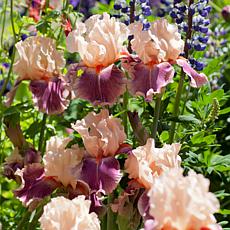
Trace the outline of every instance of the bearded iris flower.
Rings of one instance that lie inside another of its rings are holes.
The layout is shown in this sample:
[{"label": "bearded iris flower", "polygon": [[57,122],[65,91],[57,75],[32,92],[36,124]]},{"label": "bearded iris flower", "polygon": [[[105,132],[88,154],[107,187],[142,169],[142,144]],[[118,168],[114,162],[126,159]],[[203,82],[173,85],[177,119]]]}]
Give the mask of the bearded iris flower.
[{"label": "bearded iris flower", "polygon": [[207,82],[207,77],[203,74],[198,73],[188,64],[187,60],[180,56],[184,49],[184,43],[179,33],[176,25],[169,24],[166,19],[161,19],[152,23],[150,29],[143,32],[141,23],[134,23],[129,26],[130,32],[134,37],[131,43],[133,51],[136,51],[137,56],[124,57],[122,60],[123,66],[129,73],[132,79],[130,86],[131,94],[144,96],[146,100],[151,101],[154,94],[161,93],[164,87],[168,84],[173,81],[174,71],[172,64],[176,64],[182,67],[184,72],[190,77],[190,85],[193,87],[199,87]]},{"label": "bearded iris flower", "polygon": [[132,151],[132,152],[128,157],[125,162],[125,171],[129,174],[129,178],[135,180],[142,186],[147,189],[151,189],[150,188],[155,178],[161,175],[164,171],[168,171],[172,168],[180,168],[181,160],[180,156],[178,154],[181,146],[178,142],[171,145],[166,144],[161,148],[156,148],[154,139],[149,138],[145,146],[140,146]]},{"label": "bearded iris flower", "polygon": [[[112,18],[106,13],[102,15],[94,15],[84,22],[86,23],[78,22],[76,25],[76,29],[69,33],[67,40],[67,50],[72,53],[78,51],[82,60],[80,63],[71,65],[67,74],[66,78],[73,92],[74,97],[78,97],[89,101],[94,104],[110,105],[114,103],[120,95],[124,92],[125,88],[124,74],[114,63],[118,60],[123,49],[123,44],[126,40],[128,36],[128,30],[124,23],[117,22],[112,16]],[[80,76],[77,75],[81,72]]]},{"label": "bearded iris flower", "polygon": [[17,49],[19,56],[14,66],[14,72],[19,75],[14,87],[8,94],[8,99],[6,104],[10,105],[12,101],[18,87],[21,81],[26,80],[30,80],[30,89],[33,95],[34,102],[38,107],[39,111],[49,114],[57,114],[63,112],[66,107],[67,107],[68,103],[67,97],[69,93],[65,88],[65,83],[61,76],[61,69],[64,67],[65,63],[62,52],[56,50],[55,44],[53,40],[49,38],[37,36],[27,38],[25,41],[20,41],[15,45]]},{"label": "bearded iris flower", "polygon": [[194,171],[190,171],[187,176],[183,176],[183,169],[173,169],[172,170],[165,172],[159,177],[155,179],[150,190],[147,194],[149,198],[149,214],[155,219],[150,222],[151,224],[150,228],[144,228],[147,229],[166,230],[173,229],[177,230],[182,229],[188,230],[189,229],[195,229],[220,230],[222,229],[220,225],[216,224],[216,220],[213,214],[218,211],[220,205],[215,195],[209,192],[209,180],[200,174],[196,174]]},{"label": "bearded iris flower", "polygon": [[90,188],[97,191],[102,189],[108,194],[112,192],[115,189],[121,178],[120,166],[118,160],[114,157],[118,152],[122,152],[123,143],[126,139],[126,135],[120,119],[109,116],[108,110],[102,110],[99,114],[92,112],[88,114],[85,118],[72,124],[72,128],[78,132],[82,137],[84,145],[88,154],[89,155],[84,158],[83,163],[81,177],[85,182],[89,184]]},{"label": "bearded iris flower", "polygon": [[52,199],[48,204],[44,206],[44,211],[42,215],[39,220],[41,224],[41,230],[51,230],[64,229],[68,230],[72,229],[77,230],[84,230],[88,229],[93,230],[100,230],[100,222],[98,217],[95,212],[90,212],[90,206],[91,202],[83,195],[77,197],[72,200],[66,199],[65,197],[61,196]]}]

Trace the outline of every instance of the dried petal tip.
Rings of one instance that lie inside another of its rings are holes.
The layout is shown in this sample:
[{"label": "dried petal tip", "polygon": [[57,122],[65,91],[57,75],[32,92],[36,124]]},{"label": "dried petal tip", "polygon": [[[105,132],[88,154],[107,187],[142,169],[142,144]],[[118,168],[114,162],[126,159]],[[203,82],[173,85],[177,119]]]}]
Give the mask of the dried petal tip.
[{"label": "dried petal tip", "polygon": [[69,92],[65,87],[65,82],[60,78],[55,77],[50,80],[51,81],[41,80],[35,80],[31,81],[30,85],[30,89],[33,95],[33,100],[36,105],[41,112],[49,114],[49,115],[54,114],[59,114],[63,112],[67,107],[69,103],[69,101],[67,98],[69,94]]},{"label": "dried petal tip", "polygon": [[230,5],[225,5],[227,6],[224,6],[221,13],[224,19],[228,22],[230,21]]}]

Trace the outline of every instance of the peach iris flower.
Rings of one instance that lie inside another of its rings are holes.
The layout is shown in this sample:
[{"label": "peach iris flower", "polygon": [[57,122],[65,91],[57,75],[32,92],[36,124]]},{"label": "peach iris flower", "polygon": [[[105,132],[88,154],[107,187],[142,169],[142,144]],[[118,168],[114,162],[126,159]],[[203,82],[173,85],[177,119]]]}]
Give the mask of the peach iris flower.
[{"label": "peach iris flower", "polygon": [[108,13],[103,13],[103,15],[94,15],[85,21],[85,23],[79,22],[76,25],[76,29],[69,33],[66,40],[67,46],[67,50],[72,53],[74,52],[78,52],[82,60],[80,63],[72,64],[66,76],[69,85],[73,92],[74,97],[78,97],[89,101],[94,104],[113,104],[120,95],[124,92],[125,88],[124,74],[114,63],[120,58],[122,50],[124,49],[123,44],[128,39],[128,29],[126,25],[117,21],[114,17],[110,17]]},{"label": "peach iris flower", "polygon": [[19,75],[19,79],[24,80],[36,80],[47,79],[51,78],[60,74],[62,68],[64,67],[65,63],[63,55],[63,52],[57,51],[54,40],[50,38],[37,36],[27,38],[25,41],[20,41],[15,45],[18,51],[19,57],[14,65],[14,72]]},{"label": "peach iris flower", "polygon": [[146,145],[140,146],[132,151],[132,154],[129,155],[125,162],[125,169],[128,174],[130,179],[132,178],[135,179],[147,189],[150,188],[155,178],[162,174],[165,171],[167,171],[172,168],[180,168],[181,159],[178,154],[180,149],[180,144],[177,143],[169,145],[165,144],[162,148],[156,148],[155,145],[154,139],[148,139]]},{"label": "peach iris flower", "polygon": [[132,79],[129,85],[130,90],[133,95],[139,95],[144,96],[147,101],[151,101],[154,94],[162,93],[163,89],[170,83],[173,82],[173,78],[175,72],[172,64],[176,64],[182,67],[184,72],[189,76],[191,86],[196,88],[201,86],[208,81],[206,76],[202,73],[198,73],[189,65],[187,60],[180,56],[184,50],[184,42],[179,34],[177,25],[169,24],[166,19],[161,19],[153,22],[149,30],[142,30],[143,26],[140,22],[134,23],[129,26],[130,32],[134,37],[131,41],[132,48],[138,56],[123,57],[122,60],[123,67],[128,71]]},{"label": "peach iris flower", "polygon": [[100,222],[97,216],[94,212],[89,213],[91,201],[85,199],[85,196],[81,195],[71,200],[67,199],[61,196],[52,199],[48,204],[44,206],[44,210],[43,214],[39,220],[41,224],[41,229],[44,230],[84,230],[88,229],[93,230],[100,230]]},{"label": "peach iris flower", "polygon": [[199,230],[203,229],[216,230],[222,229],[217,223],[213,214],[219,210],[219,203],[215,195],[209,192],[209,180],[205,178],[202,174],[197,174],[193,171],[189,172],[188,176],[183,176],[182,169],[172,169],[161,174],[161,176],[155,179],[149,192],[148,192],[150,208],[149,210],[150,214],[154,217],[155,225],[154,229],[159,230]]},{"label": "peach iris flower", "polygon": [[69,95],[69,91],[65,87],[65,83],[61,75],[61,69],[65,66],[65,61],[63,56],[63,52],[57,50],[56,48],[55,41],[50,38],[38,36],[32,36],[23,41],[18,42],[15,46],[16,46],[18,53],[18,58],[14,66],[14,72],[19,75],[19,77],[11,91],[8,93],[6,105],[10,106],[16,93],[18,87],[22,80],[30,80],[30,90],[33,95],[33,100],[35,104],[41,112],[49,114],[58,114],[63,112],[66,108],[69,102],[67,98]]},{"label": "peach iris flower", "polygon": [[62,139],[58,137],[51,137],[51,138],[47,143],[46,152],[43,159],[44,162],[45,176],[50,177],[52,177],[57,181],[61,182],[64,186],[68,186],[69,184],[75,189],[78,180],[80,176],[80,172],[82,159],[84,154],[84,150],[80,148],[76,145],[71,146],[71,148],[66,148],[66,146],[70,141],[72,139],[68,138]]}]

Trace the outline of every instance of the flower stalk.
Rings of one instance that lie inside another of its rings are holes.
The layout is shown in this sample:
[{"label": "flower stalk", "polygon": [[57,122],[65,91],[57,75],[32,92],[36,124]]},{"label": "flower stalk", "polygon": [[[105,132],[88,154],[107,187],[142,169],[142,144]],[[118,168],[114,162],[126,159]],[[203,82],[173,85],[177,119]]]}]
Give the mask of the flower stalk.
[{"label": "flower stalk", "polygon": [[44,112],[43,117],[41,124],[41,128],[40,132],[39,141],[38,150],[41,152],[43,150],[44,136],[46,124],[47,114],[45,113]]},{"label": "flower stalk", "polygon": [[123,95],[123,112],[124,110],[123,117],[123,123],[124,129],[126,134],[128,135],[128,116],[127,112],[128,102],[128,92],[127,89]]},{"label": "flower stalk", "polygon": [[6,14],[7,2],[9,1],[5,0],[4,6],[3,17],[2,27],[1,36],[1,47],[3,47],[3,36],[5,28]]},{"label": "flower stalk", "polygon": [[162,94],[158,94],[157,96],[156,94],[156,100],[155,104],[154,117],[153,123],[152,136],[155,140],[156,138],[156,137],[158,125],[159,118],[161,106],[161,102]]},{"label": "flower stalk", "polygon": [[[13,16],[13,0],[11,0],[10,3],[10,15],[12,30],[13,31],[14,43],[13,50],[11,58],[11,62],[7,77],[5,80],[3,85],[0,91],[0,102],[2,102],[2,96],[10,79],[11,74],[13,69],[13,65],[15,57],[15,44],[17,41],[15,30]],[[6,6],[8,4],[5,4],[5,8]],[[6,8],[5,9],[6,11]]]},{"label": "flower stalk", "polygon": [[[177,117],[179,115],[180,111],[179,112],[180,101],[183,90],[183,86],[185,78],[185,74],[182,67],[181,72],[181,74],[180,79],[178,85],[175,102],[174,103],[173,113],[173,117]],[[188,30],[186,34],[184,51],[185,55],[185,58],[188,59],[189,53],[189,47],[188,42],[191,38],[192,34],[192,21],[193,15],[191,11],[188,11]],[[169,134],[169,142],[170,144],[173,143],[176,129],[176,121],[172,121]],[[190,7],[194,2],[194,0],[190,0],[189,3],[188,7]]]},{"label": "flower stalk", "polygon": [[[179,112],[180,101],[183,89],[183,85],[185,77],[185,74],[182,70],[182,72],[178,85],[176,96],[175,100],[173,113],[173,117],[177,117],[178,116],[180,111]],[[169,142],[170,144],[173,143],[174,137],[176,126],[176,121],[172,121],[171,127],[169,135]]]},{"label": "flower stalk", "polygon": [[113,211],[111,210],[110,203],[112,203],[113,198],[113,194],[109,194],[111,195],[108,195],[108,202],[107,217],[107,230],[117,230],[117,226],[115,221],[115,217]]}]

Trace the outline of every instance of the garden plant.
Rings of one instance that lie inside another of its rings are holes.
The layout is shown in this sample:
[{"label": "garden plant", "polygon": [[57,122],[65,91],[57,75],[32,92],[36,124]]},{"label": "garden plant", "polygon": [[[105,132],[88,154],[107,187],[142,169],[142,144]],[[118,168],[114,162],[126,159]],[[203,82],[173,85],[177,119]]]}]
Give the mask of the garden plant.
[{"label": "garden plant", "polygon": [[0,157],[1,161],[0,178],[0,229],[12,230],[142,230],[211,230],[230,229],[230,54],[230,0],[69,0],[0,0]]}]

